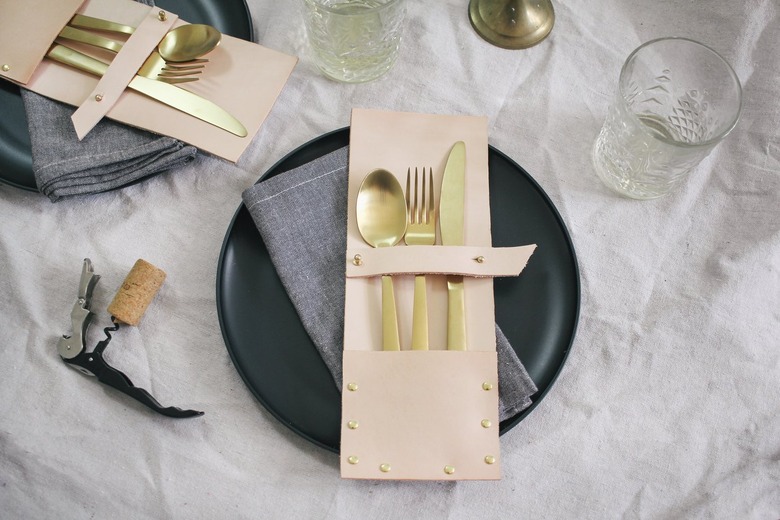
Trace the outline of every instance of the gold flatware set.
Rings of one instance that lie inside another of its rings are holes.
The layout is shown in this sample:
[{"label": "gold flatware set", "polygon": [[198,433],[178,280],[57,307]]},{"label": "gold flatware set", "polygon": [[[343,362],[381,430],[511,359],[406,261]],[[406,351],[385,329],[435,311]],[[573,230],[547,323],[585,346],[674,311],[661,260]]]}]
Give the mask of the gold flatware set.
[{"label": "gold flatware set", "polygon": [[[182,83],[198,80],[193,74],[200,74],[208,59],[201,58],[218,46],[221,40],[221,33],[214,27],[202,24],[187,24],[176,28],[168,32],[138,71],[138,75],[171,83]],[[58,33],[60,38],[86,44],[116,53],[121,50],[123,43],[82,28],[87,27],[98,30],[123,34],[132,34],[134,28],[116,23],[82,15],[77,15]]]},{"label": "gold flatware set", "polygon": [[[438,212],[436,208],[433,173],[433,168],[408,169],[405,194],[396,176],[384,169],[373,170],[364,178],[357,195],[356,220],[359,231],[365,242],[374,247],[391,247],[397,245],[403,237],[406,246],[435,245],[437,222],[440,218],[442,245],[464,245],[465,143],[457,142],[450,152],[443,178]],[[466,350],[465,302],[464,298],[463,277],[450,275],[447,280],[448,291],[447,350]],[[412,350],[429,350],[427,291],[425,274],[416,274],[415,278],[412,317]],[[382,275],[382,326],[383,350],[400,350],[397,314],[392,278],[388,275]]]},{"label": "gold flatware set", "polygon": [[[129,88],[240,137],[245,137],[248,132],[241,122],[216,104],[196,94],[177,87],[173,84],[195,81],[208,60],[200,58],[215,48],[221,40],[221,33],[213,27],[199,24],[190,24],[181,26],[168,32],[158,45],[156,50],[152,51],[129,84]],[[66,39],[116,53],[122,49],[122,43],[84,29],[123,34],[132,34],[135,29],[118,23],[77,14],[59,33],[60,40]],[[65,45],[56,42],[49,51],[46,57],[97,76],[103,76],[108,69],[109,64]]]}]

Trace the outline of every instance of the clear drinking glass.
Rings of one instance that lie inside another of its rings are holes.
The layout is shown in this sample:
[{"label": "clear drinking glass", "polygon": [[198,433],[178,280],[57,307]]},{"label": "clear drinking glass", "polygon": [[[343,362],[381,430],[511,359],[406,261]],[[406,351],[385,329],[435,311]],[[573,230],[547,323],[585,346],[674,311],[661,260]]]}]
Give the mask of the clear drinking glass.
[{"label": "clear drinking glass", "polygon": [[621,194],[635,199],[652,199],[668,194],[685,179],[687,175],[736,125],[741,109],[741,85],[733,69],[718,53],[703,44],[684,38],[663,38],[644,43],[628,57],[621,71],[617,93],[593,149],[593,163],[598,176],[608,187]]},{"label": "clear drinking glass", "polygon": [[396,60],[402,35],[405,16],[405,0],[303,0],[305,23],[310,47],[316,64],[326,76],[339,81],[357,83],[373,80],[388,71]]}]

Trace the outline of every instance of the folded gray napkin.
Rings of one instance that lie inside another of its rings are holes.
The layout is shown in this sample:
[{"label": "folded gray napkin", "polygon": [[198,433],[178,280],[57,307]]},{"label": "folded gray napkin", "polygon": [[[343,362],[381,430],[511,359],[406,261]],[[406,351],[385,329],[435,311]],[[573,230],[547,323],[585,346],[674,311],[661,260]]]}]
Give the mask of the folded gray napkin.
[{"label": "folded gray napkin", "polygon": [[[103,119],[79,142],[71,120],[74,108],[22,89],[22,97],[26,111],[32,148],[32,167],[38,189],[53,201],[67,195],[91,194],[115,189],[149,176],[187,163],[195,157],[198,149],[172,138],[158,135]],[[154,5],[152,0],[137,0],[147,5]]]},{"label": "folded gray napkin", "polygon": [[[348,147],[344,147],[309,163],[256,184],[243,193],[243,199],[265,243],[274,266],[306,330],[332,374],[337,386],[341,390],[344,316],[345,278],[344,253],[346,249],[347,207],[347,179]],[[538,390],[503,333],[496,326],[497,340],[499,389],[499,415],[501,420],[511,417],[531,404],[530,396]]]}]

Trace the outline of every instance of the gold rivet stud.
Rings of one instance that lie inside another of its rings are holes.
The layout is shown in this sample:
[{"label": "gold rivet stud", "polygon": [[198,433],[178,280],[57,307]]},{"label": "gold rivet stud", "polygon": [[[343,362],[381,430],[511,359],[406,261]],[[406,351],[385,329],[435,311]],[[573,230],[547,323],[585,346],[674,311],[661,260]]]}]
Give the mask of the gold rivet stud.
[{"label": "gold rivet stud", "polygon": [[357,456],[353,455],[347,458],[348,463],[354,465],[358,464],[359,460],[359,459]]},{"label": "gold rivet stud", "polygon": [[482,386],[483,390],[488,391],[493,389],[493,384],[489,382],[483,382]]},{"label": "gold rivet stud", "polygon": [[11,66],[7,64],[3,64],[1,68],[2,68],[2,71],[7,72],[11,69]]},{"label": "gold rivet stud", "polygon": [[492,424],[490,420],[486,419],[485,419],[481,421],[481,424],[483,428],[490,428]]},{"label": "gold rivet stud", "polygon": [[352,420],[347,423],[347,427],[350,429],[354,430],[358,428],[359,424],[358,421],[356,421]]},{"label": "gold rivet stud", "polygon": [[353,265],[357,266],[361,266],[363,264],[362,257],[360,254],[355,254],[352,261]]},{"label": "gold rivet stud", "polygon": [[161,21],[166,21],[167,19],[167,14],[164,10],[160,10],[158,13],[158,19]]},{"label": "gold rivet stud", "polygon": [[353,391],[353,392],[358,390],[358,385],[355,383],[350,383],[346,386],[349,391]]},{"label": "gold rivet stud", "polygon": [[485,455],[484,462],[487,464],[491,465],[495,463],[496,461],[495,457],[491,455],[487,455],[486,457]]},{"label": "gold rivet stud", "polygon": [[103,99],[103,95],[101,94],[96,94],[94,98],[96,102],[101,102]]},{"label": "gold rivet stud", "polygon": [[444,473],[449,475],[454,474],[455,470],[454,466],[448,465],[444,467]]},{"label": "gold rivet stud", "polygon": [[390,472],[391,468],[390,464],[386,463],[384,463],[380,465],[379,468],[381,472],[386,473]]},{"label": "gold rivet stud", "polygon": [[476,262],[481,264],[485,262],[485,260],[484,256],[479,256],[474,259]]}]

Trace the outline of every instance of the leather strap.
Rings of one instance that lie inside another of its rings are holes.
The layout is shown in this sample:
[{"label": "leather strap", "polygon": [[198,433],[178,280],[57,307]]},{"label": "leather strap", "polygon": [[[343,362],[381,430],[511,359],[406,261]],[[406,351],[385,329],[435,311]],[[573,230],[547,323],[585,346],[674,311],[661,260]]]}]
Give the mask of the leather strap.
[{"label": "leather strap", "polygon": [[82,139],[111,109],[117,101],[146,59],[178,19],[177,15],[166,12],[159,8],[152,7],[122,48],[112,61],[107,71],[98,82],[94,89],[74,113],[72,119],[78,138]]},{"label": "leather strap", "polygon": [[401,246],[382,248],[355,248],[347,251],[346,262],[346,278],[356,278],[377,276],[387,274],[450,274],[477,277],[494,277],[517,276],[521,273],[537,246],[533,245],[497,248],[487,247],[453,246],[419,246],[407,247]]}]

